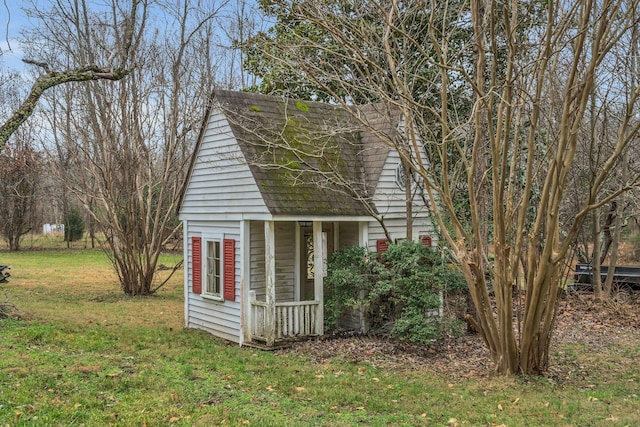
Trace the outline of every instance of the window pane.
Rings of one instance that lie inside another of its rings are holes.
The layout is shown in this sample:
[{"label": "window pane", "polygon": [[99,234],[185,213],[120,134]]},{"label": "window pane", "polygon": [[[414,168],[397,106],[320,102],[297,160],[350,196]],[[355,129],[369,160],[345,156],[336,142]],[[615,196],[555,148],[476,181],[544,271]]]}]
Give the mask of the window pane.
[{"label": "window pane", "polygon": [[214,291],[213,292],[217,295],[221,295],[220,280],[220,270],[221,272],[220,263],[220,242],[216,241],[212,243],[214,243],[214,261],[213,259],[214,268],[213,287]]},{"label": "window pane", "polygon": [[207,273],[206,280],[206,293],[219,296],[221,294],[220,287],[220,242],[216,241],[207,241],[206,269]]}]

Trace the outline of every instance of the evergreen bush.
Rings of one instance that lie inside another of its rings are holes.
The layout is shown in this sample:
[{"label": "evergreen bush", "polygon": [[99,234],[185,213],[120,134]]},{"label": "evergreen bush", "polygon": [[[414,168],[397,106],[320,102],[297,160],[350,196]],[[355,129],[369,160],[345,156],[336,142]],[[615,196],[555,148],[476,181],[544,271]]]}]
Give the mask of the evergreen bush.
[{"label": "evergreen bush", "polygon": [[405,240],[392,245],[378,258],[378,254],[361,247],[350,248],[334,253],[328,264],[328,274],[325,280],[327,287],[325,306],[326,321],[329,329],[336,327],[341,317],[353,309],[359,309],[368,316],[372,331],[388,331],[393,336],[415,342],[428,342],[441,336],[446,333],[454,333],[462,328],[449,318],[444,322],[436,315],[441,303],[441,294],[457,292],[466,285],[459,271],[443,260],[437,250],[416,242]]},{"label": "evergreen bush", "polygon": [[69,211],[65,218],[64,239],[65,242],[71,242],[79,240],[83,237],[84,230],[85,228],[84,221],[78,209],[73,206]]}]

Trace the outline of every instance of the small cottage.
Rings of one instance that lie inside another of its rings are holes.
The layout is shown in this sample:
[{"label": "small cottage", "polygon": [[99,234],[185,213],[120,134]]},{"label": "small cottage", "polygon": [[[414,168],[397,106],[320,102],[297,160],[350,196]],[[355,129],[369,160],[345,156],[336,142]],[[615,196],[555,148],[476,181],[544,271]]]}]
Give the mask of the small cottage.
[{"label": "small cottage", "polygon": [[[427,211],[417,190],[412,191],[408,211],[406,177],[399,156],[385,140],[402,137],[402,118],[376,104],[349,112],[338,106],[249,93],[218,90],[214,93],[199,136],[182,197],[179,216],[183,222],[185,270],[184,285],[185,323],[187,327],[203,329],[219,337],[241,344],[250,343],[270,347],[289,339],[323,334],[323,281],[328,257],[335,251],[358,244],[380,252],[386,249],[389,239],[422,239],[428,244],[433,231]],[[407,237],[407,221],[411,221],[413,234]]]}]

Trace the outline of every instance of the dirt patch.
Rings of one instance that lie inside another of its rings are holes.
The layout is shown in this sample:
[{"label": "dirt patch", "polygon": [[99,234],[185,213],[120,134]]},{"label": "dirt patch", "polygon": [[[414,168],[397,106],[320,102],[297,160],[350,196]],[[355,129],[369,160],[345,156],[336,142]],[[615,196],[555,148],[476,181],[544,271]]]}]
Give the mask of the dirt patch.
[{"label": "dirt patch", "polygon": [[[299,354],[321,364],[332,357],[354,363],[366,363],[376,367],[394,370],[428,370],[452,378],[462,378],[488,376],[492,375],[492,366],[487,349],[480,335],[473,334],[453,339],[449,339],[429,345],[421,345],[382,336],[365,336],[352,333],[343,332],[323,336],[313,340],[296,343],[289,347],[278,352]],[[560,302],[549,373],[549,378],[558,380],[572,376],[581,375],[581,371],[590,368],[581,366],[574,360],[567,360],[562,352],[553,352],[560,344],[577,344],[587,346],[589,351],[595,354],[603,352],[617,342],[640,339],[640,311],[637,298],[626,302],[605,305],[597,303],[591,294],[575,294],[564,297]]]}]

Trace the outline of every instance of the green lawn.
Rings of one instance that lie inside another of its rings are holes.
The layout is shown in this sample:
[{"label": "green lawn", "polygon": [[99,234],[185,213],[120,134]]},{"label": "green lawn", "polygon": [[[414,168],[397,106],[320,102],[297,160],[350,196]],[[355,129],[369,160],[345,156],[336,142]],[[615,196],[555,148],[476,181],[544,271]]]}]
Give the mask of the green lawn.
[{"label": "green lawn", "polygon": [[[0,426],[27,425],[253,425],[259,426],[304,425],[337,426],[360,425],[576,426],[640,426],[640,340],[638,334],[606,350],[606,354],[593,354],[587,344],[559,347],[556,362],[572,366],[589,363],[588,374],[561,381],[544,378],[507,378],[487,376],[473,379],[445,378],[427,369],[394,371],[336,359],[320,364],[295,355],[271,353],[225,343],[203,332],[183,329],[182,275],[175,277],[153,298],[124,298],[104,253],[97,251],[76,249],[12,253],[0,252],[0,263],[13,265],[12,282],[0,288],[24,320],[0,320]],[[168,255],[163,261],[167,266],[179,260],[179,255]]]}]

